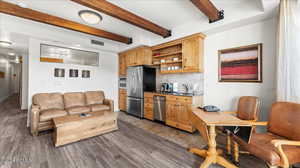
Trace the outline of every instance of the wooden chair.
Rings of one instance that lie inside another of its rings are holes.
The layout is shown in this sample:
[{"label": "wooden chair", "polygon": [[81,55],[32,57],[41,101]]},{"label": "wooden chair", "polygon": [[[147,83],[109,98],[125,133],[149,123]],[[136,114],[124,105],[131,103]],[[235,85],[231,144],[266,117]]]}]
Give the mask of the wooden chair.
[{"label": "wooden chair", "polygon": [[233,136],[234,141],[235,141],[244,149],[248,151],[253,155],[263,160],[272,168],[282,167],[285,168],[289,168],[289,166],[300,162],[300,104],[285,102],[278,102],[273,104],[269,116],[269,121],[270,122],[263,124],[267,126],[267,133],[254,133],[249,143],[244,142],[239,137]]},{"label": "wooden chair", "polygon": [[[244,96],[239,98],[238,107],[236,112],[224,112],[234,114],[240,119],[250,121],[256,122],[257,121],[259,117],[260,107],[260,101],[258,97],[250,96]],[[234,159],[237,164],[239,162],[238,157],[239,159],[239,152],[240,154],[238,143],[234,141],[233,143],[234,145]],[[227,154],[231,155],[232,136],[228,131],[227,134]],[[251,129],[255,131],[255,126],[251,126],[254,127]]]}]

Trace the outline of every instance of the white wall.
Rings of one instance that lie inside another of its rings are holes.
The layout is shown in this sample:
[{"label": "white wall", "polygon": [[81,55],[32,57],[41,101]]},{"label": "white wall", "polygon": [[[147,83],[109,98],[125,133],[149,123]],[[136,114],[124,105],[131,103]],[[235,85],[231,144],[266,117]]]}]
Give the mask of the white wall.
[{"label": "white wall", "polygon": [[0,78],[0,102],[1,102],[7,98],[7,97],[11,95],[10,79],[11,77],[11,66],[7,58],[5,57],[0,55],[0,70],[1,72],[5,72],[5,78]]},{"label": "white wall", "polygon": [[12,74],[11,78],[12,77],[11,81],[12,81],[11,85],[12,87],[12,91],[15,95],[16,94],[20,93],[20,88],[21,72],[21,64],[12,63],[11,65],[12,69]]},{"label": "white wall", "polygon": [[204,74],[202,73],[188,73],[170,74],[161,74],[159,71],[159,69],[157,69],[156,78],[156,82],[157,90],[160,90],[161,83],[170,83],[168,82],[174,83],[174,82],[178,83],[178,86],[179,92],[186,92],[186,88],[182,85],[185,84],[192,84],[194,88],[194,92],[195,90],[198,94],[202,94],[203,92],[204,78]]},{"label": "white wall", "polygon": [[22,61],[23,59],[22,68],[22,84],[21,91],[22,89],[21,96],[21,109],[23,110],[28,109],[28,82],[29,84],[28,77],[28,55],[24,55]]},{"label": "white wall", "polygon": [[[261,120],[266,120],[268,116],[268,112],[272,103],[275,101],[275,73],[276,59],[275,55],[276,43],[276,19],[270,19],[265,21],[264,21],[238,28],[212,35],[209,35],[205,40],[205,56],[204,93],[204,104],[211,104],[216,105],[223,110],[236,110],[238,96],[257,96],[261,98],[262,102]],[[263,43],[263,53],[262,57],[263,61],[263,83],[239,83],[235,82],[229,83],[222,83],[218,82],[218,50],[223,49],[237,47],[258,43]]]},{"label": "white wall", "polygon": [[[99,52],[100,56],[99,62],[101,63],[99,67],[76,65],[71,65],[56,63],[43,63],[39,61],[40,57],[40,43],[47,44],[57,45],[52,42],[44,41],[39,40],[31,38],[29,41],[29,56],[28,63],[29,67],[28,72],[29,76],[28,91],[28,105],[31,105],[32,96],[37,93],[60,92],[73,92],[93,90],[103,90],[107,98],[114,100],[115,104],[115,108],[117,111],[118,103],[118,58],[116,53],[107,52],[91,50],[89,51]],[[84,79],[80,77],[71,79],[68,76],[69,69],[79,69],[79,75],[81,74],[81,70],[90,70],[91,74],[91,78],[87,79]],[[66,72],[66,76],[63,78],[54,78],[54,68],[64,68]],[[86,50],[90,50],[82,47],[81,49]],[[68,47],[67,45],[62,47]]]}]

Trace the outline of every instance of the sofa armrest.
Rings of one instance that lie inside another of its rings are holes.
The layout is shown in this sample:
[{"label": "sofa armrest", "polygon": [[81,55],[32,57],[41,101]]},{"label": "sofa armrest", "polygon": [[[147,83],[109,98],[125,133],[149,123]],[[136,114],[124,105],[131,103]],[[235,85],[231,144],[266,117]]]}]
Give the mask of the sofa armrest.
[{"label": "sofa armrest", "polygon": [[114,101],[110,99],[105,99],[104,102],[105,105],[109,105],[110,107],[110,111],[113,112],[114,112]]},{"label": "sofa armrest", "polygon": [[283,162],[283,166],[284,164],[283,168],[289,168],[289,162],[287,157],[282,148],[282,145],[296,146],[300,146],[300,141],[296,141],[286,140],[279,139],[277,140],[272,140],[271,143],[276,147],[279,152],[281,159]]},{"label": "sofa armrest", "polygon": [[37,136],[38,135],[38,131],[39,117],[40,107],[36,105],[32,105],[31,108],[31,132],[33,136]]}]

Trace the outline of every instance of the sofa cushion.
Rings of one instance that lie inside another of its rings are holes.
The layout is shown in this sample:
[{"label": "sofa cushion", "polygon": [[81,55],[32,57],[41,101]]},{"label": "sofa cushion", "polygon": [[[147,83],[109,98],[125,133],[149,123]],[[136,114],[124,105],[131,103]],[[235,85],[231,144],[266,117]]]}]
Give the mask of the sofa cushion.
[{"label": "sofa cushion", "polygon": [[73,92],[71,93],[65,93],[64,96],[64,100],[65,108],[75,107],[78,106],[85,106],[86,102],[85,104],[85,95],[83,93],[79,92]]},{"label": "sofa cushion", "polygon": [[104,92],[102,91],[87,91],[89,92],[85,92],[86,97],[86,101],[87,105],[98,104],[103,104],[104,98],[105,100]]},{"label": "sofa cushion", "polygon": [[[258,157],[271,164],[272,165],[280,165],[281,163],[281,159],[276,147],[271,143],[272,140],[277,139],[286,139],[279,136],[269,133],[264,134],[258,133],[254,133],[256,134],[253,134],[251,139],[250,144],[247,143],[235,136],[233,136],[234,140],[238,142],[241,146],[243,148],[250,152],[252,154]],[[287,156],[290,163],[290,164],[294,164],[295,163],[300,162],[300,147],[292,146],[283,146],[283,150],[284,152]]]},{"label": "sofa cushion", "polygon": [[50,121],[54,118],[65,116],[67,115],[67,112],[65,110],[57,109],[50,109],[46,110],[40,111],[40,120],[41,122]]},{"label": "sofa cushion", "polygon": [[110,106],[101,104],[96,104],[94,105],[90,105],[91,109],[92,112],[101,111],[103,111],[110,110]]},{"label": "sofa cushion", "polygon": [[68,113],[72,115],[73,114],[77,114],[90,112],[90,108],[86,106],[78,106],[74,107],[71,107],[66,109]]},{"label": "sofa cushion", "polygon": [[56,109],[64,109],[64,106],[63,97],[61,93],[41,93],[39,94],[35,94],[33,97],[33,104],[39,106],[41,110]]}]

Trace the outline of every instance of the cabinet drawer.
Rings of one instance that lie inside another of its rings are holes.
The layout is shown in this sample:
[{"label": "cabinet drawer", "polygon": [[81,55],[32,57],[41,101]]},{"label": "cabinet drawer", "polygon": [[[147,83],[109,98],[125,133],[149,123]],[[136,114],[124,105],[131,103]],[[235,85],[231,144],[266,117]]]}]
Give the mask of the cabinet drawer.
[{"label": "cabinet drawer", "polygon": [[153,103],[153,99],[151,98],[144,98],[144,103],[154,104]]},{"label": "cabinet drawer", "polygon": [[144,107],[151,108],[153,108],[153,104],[151,103],[144,103]]},{"label": "cabinet drawer", "polygon": [[179,102],[183,103],[192,104],[192,98],[191,97],[177,96],[168,96],[167,98],[167,102],[168,100],[170,103],[174,102],[172,103],[176,102]]}]

